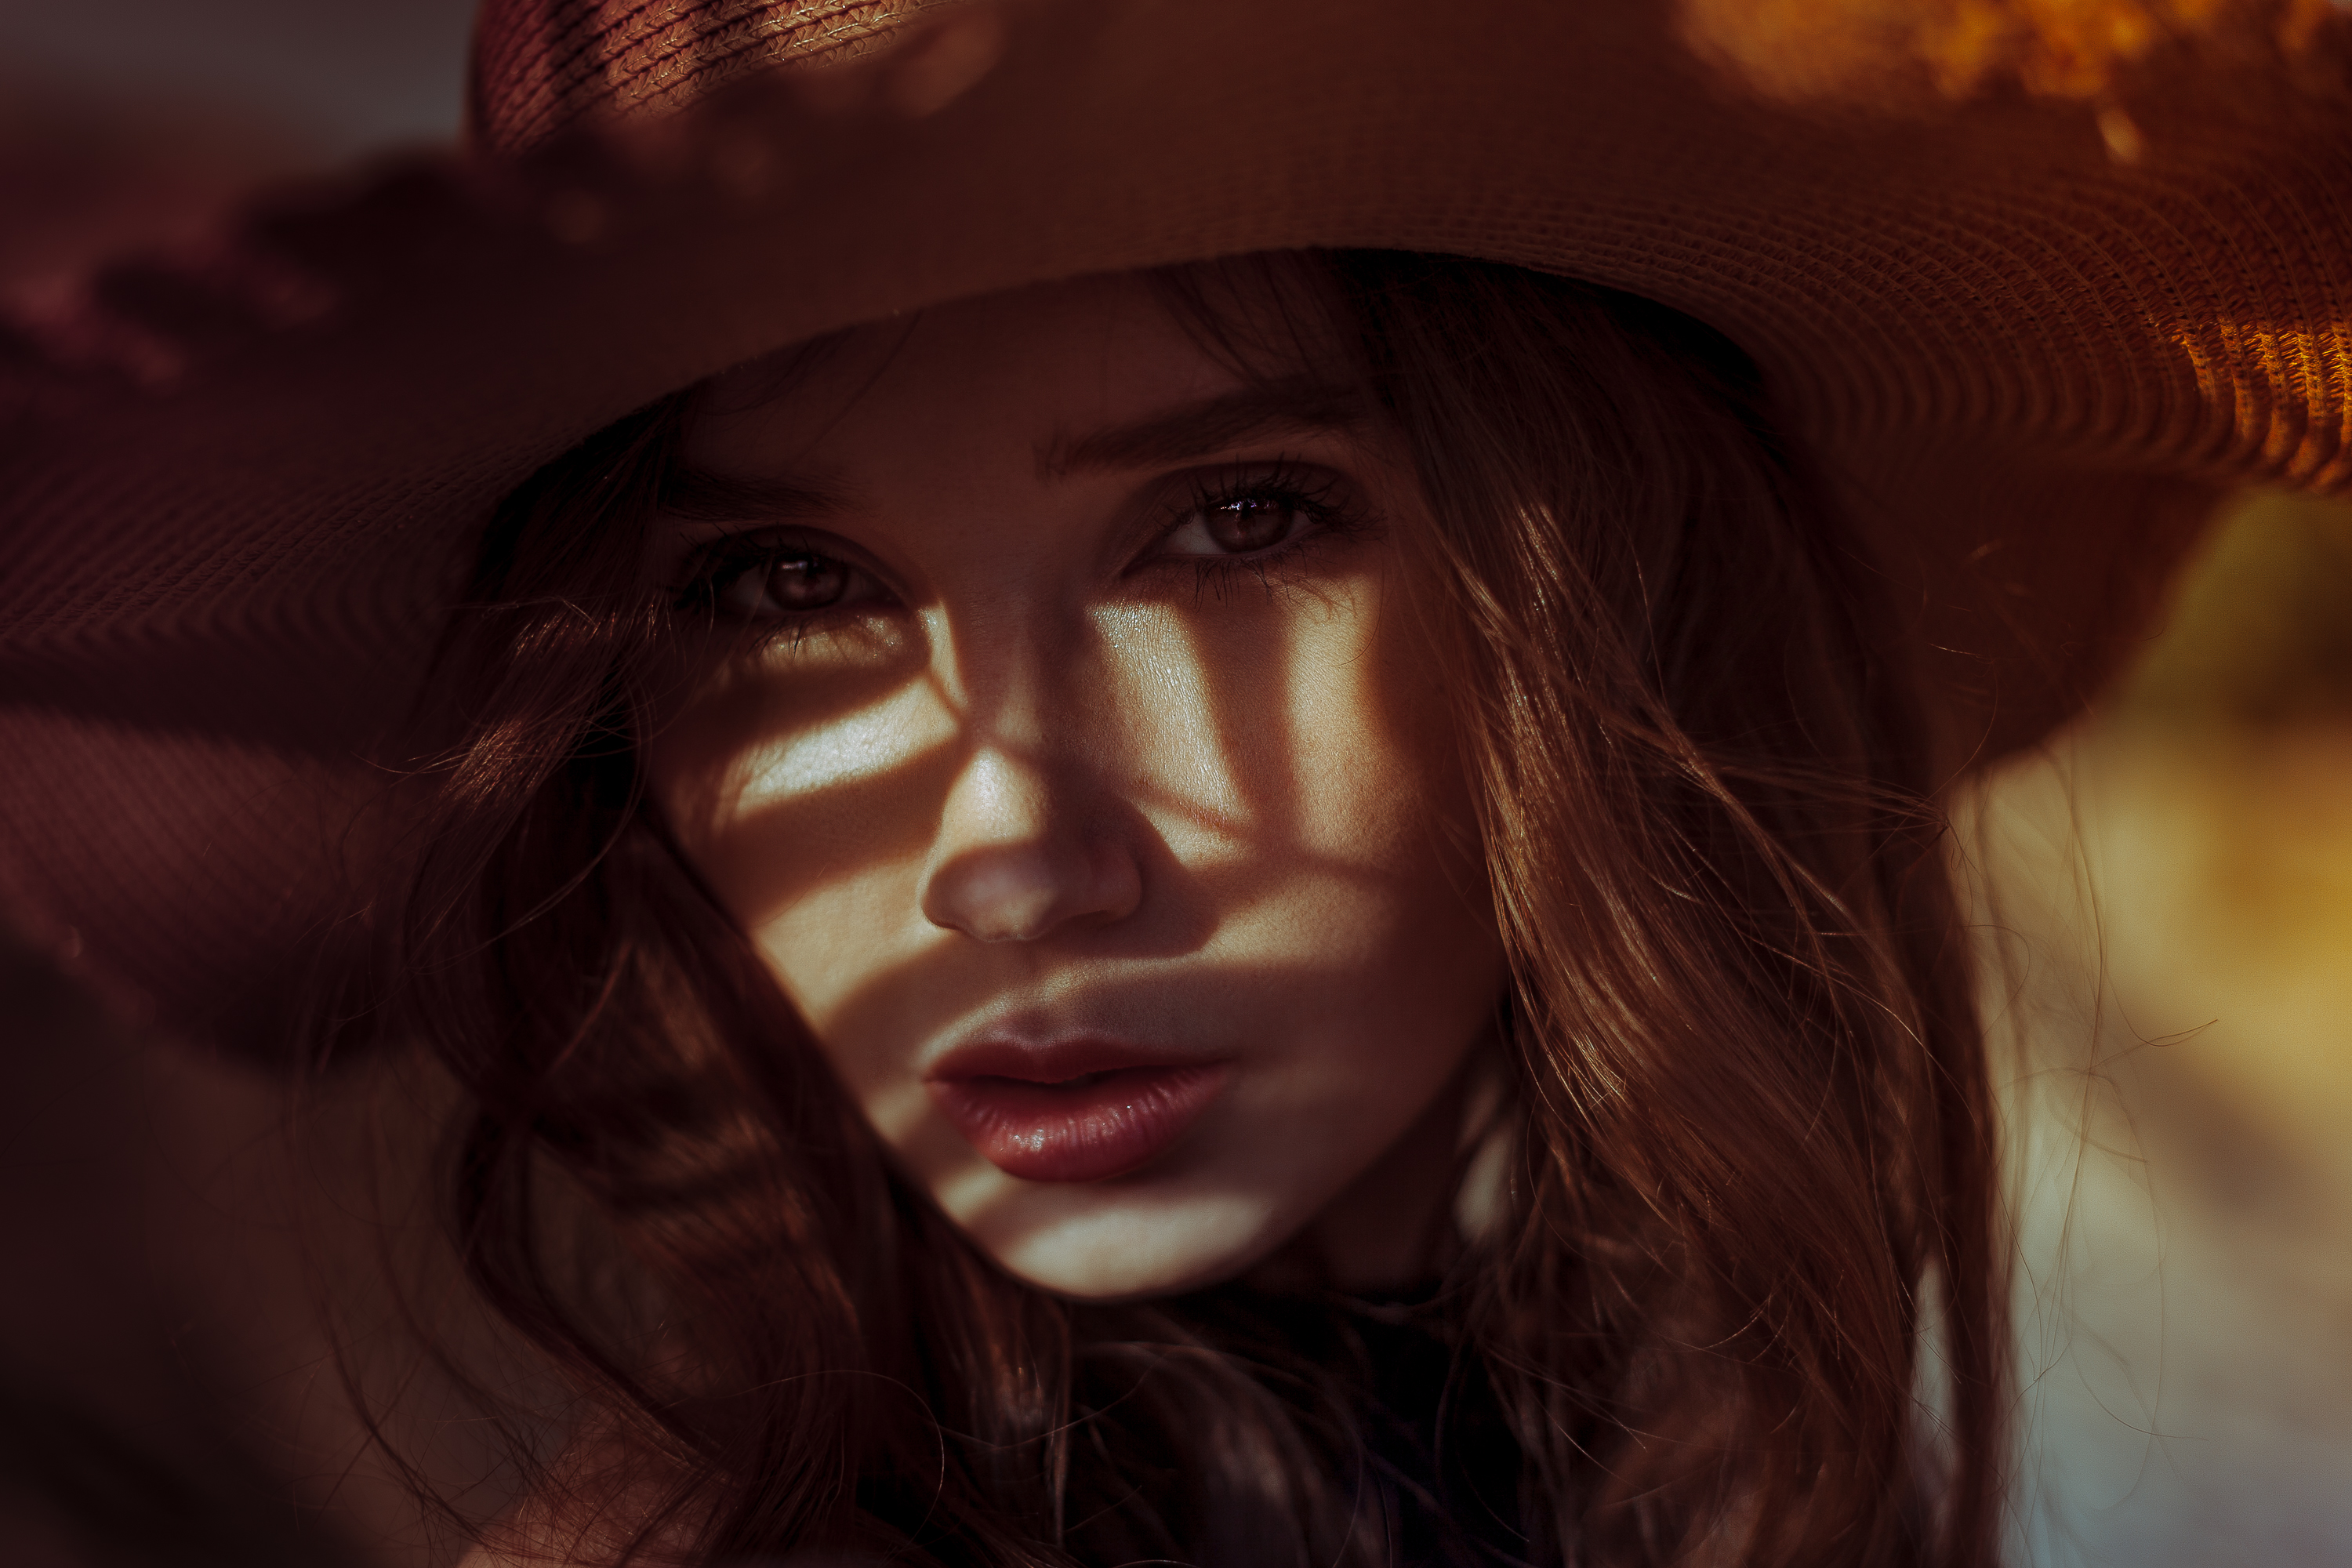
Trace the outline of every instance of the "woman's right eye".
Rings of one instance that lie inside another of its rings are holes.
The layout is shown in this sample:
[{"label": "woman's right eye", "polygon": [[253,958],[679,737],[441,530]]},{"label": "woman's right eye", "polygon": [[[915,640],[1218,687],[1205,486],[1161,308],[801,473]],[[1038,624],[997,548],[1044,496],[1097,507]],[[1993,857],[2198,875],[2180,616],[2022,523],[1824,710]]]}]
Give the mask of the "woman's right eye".
[{"label": "woman's right eye", "polygon": [[720,569],[712,578],[712,603],[724,614],[747,621],[783,620],[867,603],[885,596],[879,585],[865,571],[840,560],[809,549],[782,551]]}]

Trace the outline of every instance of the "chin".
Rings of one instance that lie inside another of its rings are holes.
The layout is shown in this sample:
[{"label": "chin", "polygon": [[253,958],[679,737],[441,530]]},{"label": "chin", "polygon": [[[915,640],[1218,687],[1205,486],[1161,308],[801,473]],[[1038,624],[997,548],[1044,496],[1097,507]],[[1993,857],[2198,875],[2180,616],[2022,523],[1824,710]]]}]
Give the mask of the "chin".
[{"label": "chin", "polygon": [[1213,1286],[1244,1273],[1279,1247],[1304,1220],[1288,1213],[1290,1206],[1261,1194],[1150,1195],[1098,1185],[1066,1187],[1023,1183],[972,1217],[953,1216],[1000,1266],[1025,1282],[1071,1300],[1108,1303],[1173,1295]]}]

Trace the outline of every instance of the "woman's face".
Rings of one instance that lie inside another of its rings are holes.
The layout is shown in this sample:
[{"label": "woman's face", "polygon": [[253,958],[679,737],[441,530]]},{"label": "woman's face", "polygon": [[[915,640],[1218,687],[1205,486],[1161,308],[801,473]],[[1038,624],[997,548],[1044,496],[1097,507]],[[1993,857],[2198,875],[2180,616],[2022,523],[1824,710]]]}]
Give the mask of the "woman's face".
[{"label": "woman's face", "polygon": [[[1396,443],[1346,384],[1245,379],[1201,348],[1139,279],[1024,289],[854,332],[783,379],[759,366],[721,381],[686,451],[709,492],[662,528],[666,580],[716,605],[728,650],[698,663],[683,706],[648,749],[654,789],[692,860],[750,933],[904,1173],[1006,1268],[1045,1289],[1094,1300],[1180,1290],[1241,1272],[1352,1195],[1379,1206],[1396,1161],[1452,1153],[1451,1092],[1491,1018],[1504,973],[1442,690],[1411,612],[1417,586],[1401,542],[1425,517]],[[1355,1217],[1374,1240],[1420,1222],[1410,1206]]]}]

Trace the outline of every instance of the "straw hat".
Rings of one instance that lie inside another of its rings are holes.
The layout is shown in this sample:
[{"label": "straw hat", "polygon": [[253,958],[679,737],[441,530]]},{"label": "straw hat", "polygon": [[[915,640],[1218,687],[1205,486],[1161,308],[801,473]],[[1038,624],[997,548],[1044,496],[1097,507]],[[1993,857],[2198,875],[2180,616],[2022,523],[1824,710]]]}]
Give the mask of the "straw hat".
[{"label": "straw hat", "polygon": [[289,963],[306,962],[370,855],[357,807],[382,791],[403,712],[488,509],[534,466],[644,400],[765,349],[894,312],[1036,280],[1287,246],[1391,247],[1496,258],[1640,291],[1714,323],[1752,353],[1870,522],[1956,700],[1958,759],[2030,739],[2095,679],[2132,605],[2224,485],[2352,485],[2352,52],[2328,0],[2084,0],[2073,8],[2018,0],[1065,0],[992,9],[901,0],[494,0],[478,32],[471,148],[267,197],[197,248],[117,266],[0,333],[0,896],[44,940],[178,1027],[258,1042]]}]

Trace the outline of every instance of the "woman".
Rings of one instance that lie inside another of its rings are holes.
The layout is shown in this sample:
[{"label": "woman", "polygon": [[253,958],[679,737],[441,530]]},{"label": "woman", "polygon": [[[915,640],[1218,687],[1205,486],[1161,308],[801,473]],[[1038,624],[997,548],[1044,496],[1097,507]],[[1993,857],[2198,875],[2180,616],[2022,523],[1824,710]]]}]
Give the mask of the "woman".
[{"label": "woman", "polygon": [[[331,281],[329,328],[214,372],[209,417],[181,399],[39,416],[74,431],[161,418],[181,483],[237,498],[283,549],[212,598],[353,626],[434,593],[383,541],[508,481],[396,756],[436,736],[440,759],[364,810],[319,814],[354,883],[379,954],[291,1034],[310,1049],[430,1047],[457,1085],[451,1226],[474,1289],[582,1397],[562,1447],[481,1548],[488,1560],[732,1560],[757,1553],[951,1562],[1985,1562],[1994,1551],[2003,1342],[1983,1069],[1927,798],[1944,773],[1889,586],[1843,516],[1907,484],[1979,525],[2002,514],[1886,432],[2004,452],[2007,493],[2078,503],[2037,464],[2156,467],[2129,520],[2195,511],[2202,478],[2340,469],[2342,410],[2321,376],[2246,392],[2234,425],[2141,333],[2042,334],[1880,400],[1930,209],[1961,193],[2084,188],[2049,230],[2209,210],[2245,167],[2117,174],[2026,114],[1948,141],[1670,95],[1693,68],[1642,12],[1490,17],[1503,37],[1138,9],[952,21],[866,67],[744,89],[608,143],[562,142],[443,214],[438,184],[259,232]],[[654,115],[772,56],[867,43],[889,17],[716,7],[677,17],[500,11],[485,22],[475,110],[490,146],[522,147],[585,112]],[[1883,203],[1901,266],[1850,274],[1845,351],[1801,331],[1804,222]],[[383,383],[321,413],[264,388],[363,349]],[[2028,300],[2085,320],[2074,276],[1914,321],[1962,339]],[[1722,309],[1762,359],[1668,308],[1503,264],[1519,258]],[[360,731],[406,710],[348,661],[320,670]],[[429,236],[376,286],[351,243],[390,217]],[[2256,195],[2323,190],[2333,155],[2299,142]],[[1973,158],[1928,202],[1895,140]],[[1763,125],[1776,143],[1702,173],[1675,155]],[[2247,159],[2263,128],[2231,107],[2195,124]],[[2137,387],[2128,418],[2067,395],[2106,375]],[[2285,283],[2342,292],[2341,262],[2319,245]],[[320,704],[294,675],[257,683],[307,716]],[[2057,365],[2057,396],[1983,398]],[[1776,225],[1738,262],[1720,247],[1767,210]],[[536,224],[457,239],[508,202]]]},{"label": "woman", "polygon": [[[687,1456],[674,1508],[722,1554],[822,1541],[1017,1560],[1462,1561],[1665,1552],[1722,1530],[1763,1561],[1927,1550],[1913,1370],[1922,1279],[1948,1279],[1966,1510],[1985,1507],[1996,1333],[1981,1084],[1907,712],[1834,513],[1783,456],[1737,352],[1669,312],[1508,268],[1376,252],[1052,285],[948,307],[747,365],[610,428],[523,486],[500,512],[446,677],[474,731],[432,821],[411,949],[421,1024],[480,1106],[457,1222],[485,1289],[614,1393],[628,1439]],[[530,1125],[554,1138],[682,1318],[651,1368],[575,1326],[534,1245]]]}]

